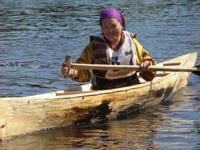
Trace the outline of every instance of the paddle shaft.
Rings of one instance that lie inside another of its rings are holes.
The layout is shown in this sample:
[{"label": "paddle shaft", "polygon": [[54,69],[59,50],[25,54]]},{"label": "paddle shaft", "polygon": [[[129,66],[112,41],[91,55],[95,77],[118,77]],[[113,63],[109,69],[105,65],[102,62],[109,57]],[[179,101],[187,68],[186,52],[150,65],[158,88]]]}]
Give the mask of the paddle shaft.
[{"label": "paddle shaft", "polygon": [[74,68],[81,69],[85,69],[102,70],[106,70],[110,69],[115,70],[129,69],[139,71],[162,71],[179,72],[191,72],[195,74],[196,75],[200,76],[200,65],[197,65],[192,68],[174,67],[176,66],[171,67],[159,66],[151,66],[147,68],[141,68],[140,66],[132,65],[114,65],[96,64],[90,64],[72,63],[72,61],[71,56],[67,55],[65,59],[65,63],[64,64],[69,68],[73,67]]},{"label": "paddle shaft", "polygon": [[103,70],[109,70],[107,69],[117,70],[130,69],[138,71],[143,71],[147,70],[152,71],[163,71],[180,72],[200,72],[200,69],[194,68],[189,68],[173,67],[165,67],[151,66],[147,68],[140,68],[140,66],[130,65],[111,65],[95,64],[83,64],[75,63],[71,63],[71,67],[79,69],[86,69]]}]

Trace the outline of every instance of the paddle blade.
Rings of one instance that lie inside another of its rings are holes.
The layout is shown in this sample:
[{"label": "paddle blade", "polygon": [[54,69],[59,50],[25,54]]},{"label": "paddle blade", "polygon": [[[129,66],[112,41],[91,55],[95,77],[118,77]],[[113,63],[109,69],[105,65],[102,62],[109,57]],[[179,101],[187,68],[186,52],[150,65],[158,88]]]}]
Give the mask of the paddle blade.
[{"label": "paddle blade", "polygon": [[194,73],[196,75],[200,76],[200,65],[196,65],[195,68],[198,70],[191,72]]},{"label": "paddle blade", "polygon": [[198,65],[196,65],[195,68],[200,69],[200,64]]}]

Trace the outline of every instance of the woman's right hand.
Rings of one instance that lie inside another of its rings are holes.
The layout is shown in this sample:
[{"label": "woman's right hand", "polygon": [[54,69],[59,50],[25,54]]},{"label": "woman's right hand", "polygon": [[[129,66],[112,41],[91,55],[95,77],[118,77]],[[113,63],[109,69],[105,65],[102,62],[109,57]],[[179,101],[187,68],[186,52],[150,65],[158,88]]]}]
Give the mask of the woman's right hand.
[{"label": "woman's right hand", "polygon": [[69,68],[64,64],[62,64],[61,69],[61,73],[63,76],[64,77],[69,77],[73,79],[77,77],[78,73],[78,71],[77,70],[73,68]]}]

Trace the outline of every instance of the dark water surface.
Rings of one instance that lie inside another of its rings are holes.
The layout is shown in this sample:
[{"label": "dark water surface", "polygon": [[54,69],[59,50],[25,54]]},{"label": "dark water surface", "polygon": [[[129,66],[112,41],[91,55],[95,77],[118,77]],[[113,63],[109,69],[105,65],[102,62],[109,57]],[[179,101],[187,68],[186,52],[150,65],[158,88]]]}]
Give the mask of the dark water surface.
[{"label": "dark water surface", "polygon": [[[114,6],[120,7],[126,16],[127,22],[127,30],[136,32],[139,40],[152,54],[159,62],[168,58],[196,51],[200,53],[200,0],[150,0],[146,1],[140,0],[119,0],[113,1],[95,0],[91,1],[87,0],[23,0],[0,0],[0,97],[15,96],[25,96],[48,92],[79,85],[67,79],[62,79],[60,72],[60,66],[66,54],[70,54],[75,60],[89,40],[89,36],[99,31],[98,20],[98,14],[101,9],[105,7]],[[96,125],[73,127],[43,131],[24,136],[18,137],[11,140],[0,143],[0,149],[41,150],[58,150],[69,149],[73,150],[82,149],[143,149],[147,149],[178,150],[176,149],[195,150],[200,149],[200,78],[196,76],[192,75],[188,86],[174,95],[171,102],[148,109],[138,114],[119,120],[115,120],[104,123],[100,123]],[[196,63],[200,63],[200,57]]]}]

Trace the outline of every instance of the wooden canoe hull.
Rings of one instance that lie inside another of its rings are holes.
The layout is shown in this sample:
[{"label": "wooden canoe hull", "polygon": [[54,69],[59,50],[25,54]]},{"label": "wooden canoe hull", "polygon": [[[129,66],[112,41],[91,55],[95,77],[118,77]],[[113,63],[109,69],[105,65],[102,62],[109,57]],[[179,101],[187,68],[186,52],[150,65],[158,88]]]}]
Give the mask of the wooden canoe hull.
[{"label": "wooden canoe hull", "polygon": [[[100,117],[105,117],[110,119],[125,115],[141,109],[159,104],[162,100],[166,100],[170,98],[172,94],[181,88],[186,87],[190,73],[188,72],[157,72],[157,74],[163,74],[163,76],[156,77],[152,82],[148,82],[133,86],[109,90],[96,91],[74,92],[59,91],[55,92],[32,96],[22,97],[0,98],[0,139],[5,139],[29,133],[40,130],[45,129],[67,126],[84,121],[90,121]],[[162,67],[163,63],[168,64],[176,62],[181,67],[190,68],[194,66],[197,57],[197,53],[190,53],[164,62],[158,65]]]}]

